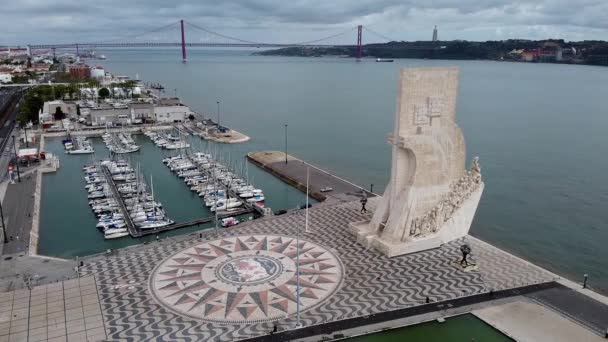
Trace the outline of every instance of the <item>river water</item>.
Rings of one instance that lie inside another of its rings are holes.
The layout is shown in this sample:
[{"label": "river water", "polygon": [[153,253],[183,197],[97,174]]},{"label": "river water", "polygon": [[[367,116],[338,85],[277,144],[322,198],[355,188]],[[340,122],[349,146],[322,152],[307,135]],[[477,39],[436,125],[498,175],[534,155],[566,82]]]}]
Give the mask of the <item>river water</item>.
[{"label": "river water", "polygon": [[[393,63],[357,62],[350,59],[249,56],[250,51],[190,50],[188,63],[181,63],[178,50],[103,50],[109,60],[99,62],[112,72],[164,84],[166,96],[178,95],[195,111],[217,118],[216,100],[221,102],[221,122],[253,137],[249,143],[221,148],[234,157],[258,149],[284,149],[284,125],[288,124],[288,152],[364,186],[374,185],[374,191],[382,192],[390,175],[390,149],[385,137],[392,129],[399,68],[411,66],[460,66],[460,89],[457,118],[466,138],[468,159],[480,156],[486,187],[472,229],[472,234],[561,274],[579,280],[587,272],[593,288],[608,290],[608,209],[607,142],[608,120],[605,101],[608,67],[508,63],[479,61],[397,60]],[[85,254],[131,243],[130,239],[109,243],[99,242],[101,236],[91,226],[92,215],[86,205],[80,179],[67,171],[70,163],[82,164],[82,157],[62,155],[62,168],[57,174],[45,176],[43,191],[41,252],[61,256]],[[153,171],[159,194],[173,192],[164,196],[168,211],[170,201],[190,201],[187,188],[167,171],[154,154],[148,158],[147,148],[156,148],[145,144],[139,155]],[[274,197],[273,208],[294,207],[303,200],[302,195],[259,171],[256,176],[262,188],[269,187]],[[172,209],[178,219],[189,217],[190,205],[201,211],[199,202]],[[67,219],[80,225],[78,234],[67,234],[72,230],[57,228]],[[71,183],[80,189],[55,202]],[[60,148],[58,141],[49,143],[49,149]],[[60,210],[71,211],[67,217]],[[163,183],[163,178],[175,180]]]}]

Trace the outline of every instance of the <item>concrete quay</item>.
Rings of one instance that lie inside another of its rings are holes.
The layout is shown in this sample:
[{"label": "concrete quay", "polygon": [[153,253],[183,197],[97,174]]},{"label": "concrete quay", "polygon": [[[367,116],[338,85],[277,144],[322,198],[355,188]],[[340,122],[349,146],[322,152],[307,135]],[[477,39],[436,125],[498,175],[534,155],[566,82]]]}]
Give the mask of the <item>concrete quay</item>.
[{"label": "concrete quay", "polygon": [[184,125],[187,129],[191,130],[193,134],[197,135],[203,139],[213,141],[219,143],[233,144],[238,143],[243,143],[248,141],[252,138],[236,130],[226,127],[227,132],[217,132],[216,129],[217,125],[210,120],[207,122],[203,127],[199,127],[191,125]]},{"label": "concrete quay", "polygon": [[573,341],[598,342],[607,341],[602,336],[595,334],[591,331],[573,321],[546,307],[532,301],[526,300],[520,300],[514,302],[488,307],[481,309],[472,311],[473,314],[503,333],[516,341],[523,342],[551,341],[556,342],[571,342]]},{"label": "concrete quay", "polygon": [[[110,133],[123,133],[127,132],[132,133],[140,133],[145,130],[152,131],[159,131],[173,129],[173,126],[169,125],[143,125],[123,127],[113,128],[92,128],[72,130],[68,134],[75,136],[100,136],[107,132]],[[42,135],[46,137],[60,137],[67,136],[68,131],[64,129],[57,130],[40,130],[33,132]]]},{"label": "concrete quay", "polygon": [[[247,153],[247,159],[257,166],[267,171],[288,184],[292,185],[302,192],[306,193],[307,169],[309,170],[309,196],[321,202],[336,203],[352,201],[360,199],[363,193],[368,197],[373,197],[377,195],[361,187],[320,168],[290,155],[287,155],[287,164],[285,161],[285,153],[277,151],[260,151]],[[326,192],[320,192],[323,187],[331,187],[333,190]]]}]

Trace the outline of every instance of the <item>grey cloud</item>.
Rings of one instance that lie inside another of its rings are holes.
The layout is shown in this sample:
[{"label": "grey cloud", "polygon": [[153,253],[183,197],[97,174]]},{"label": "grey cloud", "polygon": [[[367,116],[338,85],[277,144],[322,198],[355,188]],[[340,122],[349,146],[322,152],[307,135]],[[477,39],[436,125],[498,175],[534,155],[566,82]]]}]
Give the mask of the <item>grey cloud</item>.
[{"label": "grey cloud", "polygon": [[[311,39],[353,27],[357,24],[372,25],[376,31],[404,40],[428,39],[433,24],[440,24],[440,36],[445,39],[487,40],[508,38],[505,34],[526,38],[547,38],[546,34],[554,34],[566,39],[579,39],[587,32],[589,40],[608,37],[608,0],[514,0],[358,0],[191,0],[177,1],[155,0],[96,0],[28,0],[6,1],[0,7],[0,44],[83,41],[89,41],[128,36],[177,21],[181,18],[216,31],[256,41],[268,41],[268,37],[285,42]],[[198,32],[189,32],[189,37],[199,41]],[[345,43],[352,43],[352,37],[346,37]]]}]

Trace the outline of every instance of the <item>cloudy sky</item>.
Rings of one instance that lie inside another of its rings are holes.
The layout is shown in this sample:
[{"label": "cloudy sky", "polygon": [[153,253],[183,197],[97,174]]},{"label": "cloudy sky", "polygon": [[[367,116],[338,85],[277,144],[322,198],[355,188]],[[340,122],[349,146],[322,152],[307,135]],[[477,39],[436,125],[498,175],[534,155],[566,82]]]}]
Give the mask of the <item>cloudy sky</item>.
[{"label": "cloudy sky", "polygon": [[[494,40],[513,38],[539,39],[550,38],[562,38],[567,40],[608,39],[608,0],[523,0],[515,1],[493,0],[182,0],[0,0],[0,45],[69,42],[92,42],[116,40],[174,42],[179,38],[176,24],[159,31],[147,32],[156,28],[175,23],[181,18],[197,26],[250,41],[291,43],[309,41],[347,31],[344,35],[329,39],[327,43],[355,44],[354,26],[361,24],[370,29],[364,33],[364,42],[380,42],[387,38],[398,40],[430,40],[434,25],[439,25],[439,39]],[[190,26],[187,30],[187,39],[192,42],[205,41],[227,41]]]}]

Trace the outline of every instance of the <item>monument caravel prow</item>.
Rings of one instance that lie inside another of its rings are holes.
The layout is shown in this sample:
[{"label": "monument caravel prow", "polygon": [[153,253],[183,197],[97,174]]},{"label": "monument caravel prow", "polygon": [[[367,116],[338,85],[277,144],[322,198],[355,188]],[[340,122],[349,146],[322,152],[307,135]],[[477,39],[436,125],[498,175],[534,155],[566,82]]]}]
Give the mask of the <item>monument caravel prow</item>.
[{"label": "monument caravel prow", "polygon": [[360,243],[379,250],[390,257],[438,247],[445,243],[467,235],[484,187],[477,158],[473,160],[470,171],[465,170],[465,139],[456,122],[456,103],[458,88],[458,68],[445,68],[407,68],[401,70],[394,129],[388,140],[392,147],[392,160],[391,177],[384,194],[377,205],[371,220],[351,223],[350,227]]}]

